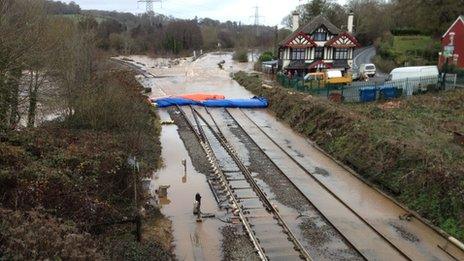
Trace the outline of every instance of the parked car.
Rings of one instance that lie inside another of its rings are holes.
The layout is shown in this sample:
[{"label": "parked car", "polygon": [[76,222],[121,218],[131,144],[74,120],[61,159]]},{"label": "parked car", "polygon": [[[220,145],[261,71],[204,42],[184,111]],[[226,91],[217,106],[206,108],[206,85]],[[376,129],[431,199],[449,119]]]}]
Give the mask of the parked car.
[{"label": "parked car", "polygon": [[370,77],[374,77],[376,74],[376,66],[374,64],[370,64],[371,63],[367,64],[361,64],[359,68],[359,74],[362,75],[366,75]]},{"label": "parked car", "polygon": [[323,85],[321,86],[330,85],[345,85],[351,83],[352,81],[351,75],[343,75],[342,71],[335,69],[328,69],[321,72],[309,73],[303,78],[307,81],[317,81]]}]

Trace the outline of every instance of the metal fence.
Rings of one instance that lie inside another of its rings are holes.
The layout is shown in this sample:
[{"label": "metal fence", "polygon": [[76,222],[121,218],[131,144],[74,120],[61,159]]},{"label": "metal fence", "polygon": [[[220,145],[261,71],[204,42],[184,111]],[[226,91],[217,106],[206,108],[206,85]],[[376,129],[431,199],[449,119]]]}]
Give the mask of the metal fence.
[{"label": "metal fence", "polygon": [[[431,90],[438,90],[442,89],[442,77],[431,77],[409,78],[401,80],[378,82],[355,82],[345,85],[335,85],[325,84],[321,81],[305,81],[304,78],[298,77],[289,78],[285,75],[279,73],[276,78],[283,87],[337,101],[354,102],[368,102],[381,99],[388,100],[402,97],[406,97],[427,92]],[[454,89],[459,81],[455,75],[446,75],[444,90]]]}]

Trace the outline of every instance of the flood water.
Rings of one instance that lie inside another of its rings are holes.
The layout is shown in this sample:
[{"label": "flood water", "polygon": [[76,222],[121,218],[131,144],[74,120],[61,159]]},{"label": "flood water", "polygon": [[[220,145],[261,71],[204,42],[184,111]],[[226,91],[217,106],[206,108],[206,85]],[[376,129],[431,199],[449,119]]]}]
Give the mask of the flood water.
[{"label": "flood water", "polygon": [[[386,235],[396,245],[414,257],[442,258],[447,256],[436,245],[443,247],[447,241],[417,219],[407,223],[398,220],[398,216],[405,213],[403,209],[378,193],[310,145],[304,138],[292,131],[290,127],[278,122],[275,117],[264,110],[248,112],[268,133],[306,168],[317,175],[317,179],[332,190],[347,203],[353,206],[355,212],[363,216],[377,229]],[[187,151],[177,132],[176,125],[163,126],[161,139],[164,167],[157,172],[153,184],[153,190],[161,185],[170,185],[167,199],[163,199],[162,212],[172,220],[176,247],[175,252],[179,260],[220,260],[222,256],[221,242],[222,236],[219,230],[224,224],[216,219],[209,219],[197,224],[192,213],[194,195],[199,191],[202,195],[203,212],[218,213],[217,206],[204,175],[195,171]],[[194,61],[190,59],[182,60],[173,65],[158,65],[165,60],[155,60],[144,56],[130,57],[140,66],[157,77],[144,79],[144,85],[153,89],[151,98],[190,93],[215,93],[222,94],[229,98],[249,98],[254,95],[231,79],[230,74],[239,70],[251,70],[251,64],[238,64],[232,61],[231,54],[218,53],[206,55]],[[392,224],[401,225],[401,229],[418,237],[419,242],[412,242],[402,236]],[[360,234],[356,239],[361,246],[370,242]],[[187,160],[187,175],[184,175],[181,160]],[[225,61],[224,70],[220,70],[217,63]],[[160,116],[164,118],[168,117],[165,111],[159,110]],[[335,221],[341,224],[346,224],[346,217]],[[327,209],[336,216],[340,216],[336,209]],[[304,173],[300,170],[302,180],[306,180]],[[455,254],[455,248],[450,247],[448,250]],[[246,162],[249,155],[243,155]],[[311,196],[317,201],[318,195]],[[366,207],[372,211],[365,212]]]},{"label": "flood water", "polygon": [[[173,231],[175,240],[175,251],[176,257],[180,260],[221,260],[222,256],[221,251],[221,242],[222,238],[219,229],[224,223],[214,218],[205,219],[200,223],[196,222],[196,218],[192,213],[195,194],[200,193],[202,197],[202,211],[208,213],[219,213],[216,202],[208,185],[205,175],[196,171],[193,166],[187,151],[183,143],[178,134],[176,125],[163,125],[161,137],[163,166],[155,175],[152,184],[152,189],[155,190],[164,185],[169,185],[167,198],[160,198],[160,202],[162,206],[161,210],[172,222]],[[166,111],[160,111],[160,116],[166,120],[169,116]],[[186,160],[187,172],[184,174],[184,168],[182,164],[182,160]]]},{"label": "flood water", "polygon": [[[222,260],[222,235],[220,228],[226,224],[217,219],[203,219],[203,223],[197,223],[192,211],[195,193],[199,192],[202,196],[202,212],[214,213],[221,217],[221,213],[218,208],[207,182],[206,176],[196,171],[193,166],[187,151],[177,131],[177,125],[163,125],[161,134],[162,156],[164,166],[155,174],[151,189],[155,190],[164,185],[169,185],[168,197],[160,199],[162,213],[169,217],[172,221],[176,257],[180,260]],[[229,98],[245,98],[254,96],[230,78],[230,74],[234,71],[251,69],[251,63],[238,64],[233,61],[230,53],[207,54],[193,62],[191,58],[177,60],[173,62],[166,59],[154,59],[144,56],[129,56],[134,64],[153,74],[156,78],[141,79],[142,85],[152,88],[151,98],[155,98],[188,93],[220,93]],[[162,121],[170,119],[169,114],[164,110],[157,110]],[[184,158],[187,162],[187,175],[184,175],[183,167],[181,163]],[[220,70],[217,64],[224,60],[224,70]]]}]

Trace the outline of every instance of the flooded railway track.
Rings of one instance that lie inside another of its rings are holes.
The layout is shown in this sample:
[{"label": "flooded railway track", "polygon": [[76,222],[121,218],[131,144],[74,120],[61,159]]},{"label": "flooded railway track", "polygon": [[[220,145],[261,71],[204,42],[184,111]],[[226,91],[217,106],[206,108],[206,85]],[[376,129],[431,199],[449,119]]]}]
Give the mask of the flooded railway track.
[{"label": "flooded railway track", "polygon": [[[316,177],[314,173],[310,171],[297,160],[295,155],[289,154],[286,149],[269,135],[250,117],[240,109],[238,109],[245,119],[255,126],[259,133],[267,139],[274,145],[305,173],[310,177],[316,187],[325,193],[328,197],[339,204],[334,204],[339,208],[344,208],[346,213],[352,216],[357,224],[352,228],[359,231],[363,230],[367,232],[372,233],[386,244],[377,244],[377,248],[373,248],[373,250],[378,250],[381,255],[396,260],[402,259],[405,260],[417,260],[418,257],[416,253],[412,254],[405,251],[406,247],[397,244],[381,231],[377,229],[375,225],[364,217],[347,203]],[[443,242],[446,242],[444,246],[437,244],[435,249],[443,251],[440,255],[439,259],[460,260],[464,253],[439,230],[437,234],[443,237]],[[377,259],[380,258],[361,246],[362,245],[347,234],[350,230],[349,226],[340,225],[338,220],[337,224],[330,222],[341,233],[359,250],[364,258],[369,259]],[[255,142],[257,146],[261,148],[255,138],[248,134],[249,128],[246,132],[245,128],[236,118],[238,113],[231,113],[229,109],[225,109],[227,116],[238,126]],[[335,220],[335,218],[325,214],[328,212],[318,208],[317,202],[311,200],[307,197],[320,212],[324,214],[328,220]],[[295,182],[289,179],[296,187],[301,188],[301,184],[295,184]],[[429,224],[420,219],[425,226],[429,226]],[[429,256],[428,259],[435,259],[436,257]],[[391,251],[385,251],[386,248],[390,248]],[[277,165],[279,164],[270,159]],[[365,211],[369,211],[367,208]],[[431,226],[430,228],[434,230]]]},{"label": "flooded railway track", "polygon": [[[245,138],[236,136],[237,140],[231,139],[230,129],[238,128],[267,158],[305,198],[346,243],[351,248],[358,254],[359,258],[352,257],[347,259],[384,260],[415,260],[419,259],[428,260],[461,260],[462,252],[446,240],[436,243],[435,248],[424,251],[423,245],[419,243],[421,239],[405,230],[404,235],[412,238],[410,242],[405,243],[380,229],[377,221],[366,217],[359,209],[353,208],[347,200],[339,195],[317,177],[315,173],[301,164],[301,159],[297,159],[298,155],[292,155],[249,116],[240,109],[211,109],[212,114],[207,108],[196,107],[186,110],[178,108],[181,112],[199,141],[205,146],[210,159],[216,162],[214,170],[220,178],[209,181],[212,191],[223,191],[215,194],[218,204],[223,204],[225,200],[232,207],[243,224],[258,253],[262,259],[282,259],[287,260],[291,257],[309,260],[312,258],[321,259],[320,253],[314,253],[312,248],[306,244],[306,249],[312,250],[308,253],[300,241],[307,238],[296,237],[290,229],[285,220],[273,206],[267,196],[256,182],[256,174],[249,171],[235,150],[241,146],[233,147]],[[300,177],[291,173],[299,171]],[[301,174],[307,177],[301,180]],[[275,147],[271,150],[270,144]],[[230,199],[231,194],[235,200]],[[223,187],[228,187],[226,192]],[[390,226],[395,228],[396,224]]]},{"label": "flooded railway track", "polygon": [[208,181],[219,205],[230,209],[243,225],[259,256],[263,260],[312,260],[309,254],[295,236],[277,210],[271,203],[266,195],[256,183],[251,172],[240,159],[232,146],[222,134],[217,126],[213,126],[197,111],[191,107],[190,112],[181,108],[177,107],[205,151],[212,166],[212,171],[215,176]]}]

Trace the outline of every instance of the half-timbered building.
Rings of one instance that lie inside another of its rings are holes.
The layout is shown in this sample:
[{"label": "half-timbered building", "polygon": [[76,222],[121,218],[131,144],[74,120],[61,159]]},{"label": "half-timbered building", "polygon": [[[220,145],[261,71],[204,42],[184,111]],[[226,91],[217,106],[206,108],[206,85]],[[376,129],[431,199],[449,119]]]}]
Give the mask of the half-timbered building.
[{"label": "half-timbered building", "polygon": [[[350,32],[340,30],[323,16],[317,16],[307,24],[301,27],[296,26],[293,33],[280,43],[279,48],[279,69],[301,72],[305,73],[327,68],[336,68],[345,71],[352,67],[354,49],[360,46],[357,40]],[[351,31],[353,25],[348,25],[349,30]]]}]

